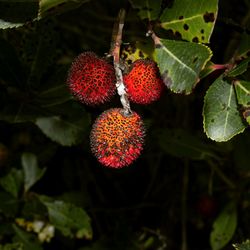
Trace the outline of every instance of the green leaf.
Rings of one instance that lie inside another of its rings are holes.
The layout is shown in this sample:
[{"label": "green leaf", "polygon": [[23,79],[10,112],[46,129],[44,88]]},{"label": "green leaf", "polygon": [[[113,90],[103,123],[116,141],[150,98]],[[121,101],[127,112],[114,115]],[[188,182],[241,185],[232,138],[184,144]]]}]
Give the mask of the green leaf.
[{"label": "green leaf", "polygon": [[70,203],[66,203],[62,201],[55,200],[55,202],[48,197],[44,196],[39,196],[39,198],[43,204],[47,207],[50,221],[57,229],[61,231],[64,236],[80,238],[92,239],[92,230],[90,220],[90,218],[85,211],[81,208],[74,205]]},{"label": "green leaf", "polygon": [[0,212],[1,212],[7,217],[14,217],[16,214],[18,210],[19,205],[19,201],[10,194],[6,192],[0,192]]},{"label": "green leaf", "polygon": [[208,90],[204,99],[203,114],[203,122],[204,130],[209,138],[218,142],[227,141],[236,135],[244,131],[245,127],[240,113],[238,109],[236,97],[233,85],[229,83],[221,76],[212,84]]},{"label": "green leaf", "polygon": [[250,240],[249,239],[244,242],[239,244],[237,243],[238,244],[233,244],[234,248],[237,250],[250,250]]},{"label": "green leaf", "polygon": [[66,102],[73,99],[68,87],[65,83],[66,76],[68,69],[68,65],[66,69],[66,67],[62,67],[57,70],[51,77],[47,82],[41,85],[41,88],[39,88],[39,93],[36,99],[36,103],[40,106],[46,108],[65,103]]},{"label": "green leaf", "polygon": [[41,179],[44,174],[46,170],[46,168],[42,169],[41,170],[38,166],[37,158],[34,154],[30,153],[23,153],[21,157],[21,159],[24,175],[24,191],[27,192],[37,181]]},{"label": "green leaf", "polygon": [[235,205],[230,203],[224,209],[215,220],[213,224],[213,230],[210,235],[210,242],[212,249],[213,250],[219,250],[223,248],[232,238],[236,229],[237,223],[237,214],[236,207]]},{"label": "green leaf", "polygon": [[12,243],[10,244],[0,245],[0,250],[24,250],[23,245],[20,243]]},{"label": "green leaf", "polygon": [[236,92],[238,104],[239,104],[245,107],[250,107],[250,82],[238,80],[234,81],[234,84]]},{"label": "green leaf", "polygon": [[138,14],[141,19],[147,19],[150,21],[158,19],[161,9],[161,1],[149,0],[130,0],[131,4],[133,8],[138,9]]},{"label": "green leaf", "polygon": [[243,113],[243,116],[246,120],[249,125],[250,125],[250,108],[246,109]]},{"label": "green leaf", "polygon": [[0,179],[0,184],[3,188],[3,189],[11,194],[15,197],[17,198],[22,188],[23,182],[23,172],[20,170],[13,168],[12,168],[9,173],[1,178]]},{"label": "green leaf", "polygon": [[8,42],[3,39],[0,38],[0,79],[4,80],[7,84],[11,84],[15,86],[22,86],[24,77],[23,76],[22,68],[19,60],[15,50]]},{"label": "green leaf", "polygon": [[80,7],[82,4],[87,2],[90,0],[40,0],[39,3],[39,8],[38,19],[44,18],[45,17],[49,15],[54,16],[54,15],[62,13],[72,9]]},{"label": "green leaf", "polygon": [[19,27],[23,25],[33,19],[36,18],[38,10],[39,4],[39,0],[12,0],[10,1],[0,1],[0,29],[12,28]]},{"label": "green leaf", "polygon": [[179,41],[165,40],[161,39],[159,44],[156,45],[155,54],[155,59],[158,64],[164,82],[173,92],[178,93],[190,94],[196,85],[199,80],[199,76],[200,72],[209,60],[210,60],[212,53],[209,48],[205,46],[200,44]]},{"label": "green leaf", "polygon": [[170,130],[169,129],[167,130],[163,130],[158,133],[159,137],[159,139],[158,140],[162,149],[169,154],[178,157],[186,157],[190,159],[199,160],[203,160],[209,158],[218,158],[218,157],[214,151],[212,146],[209,145],[204,141],[197,136],[194,135],[183,130],[174,129]]},{"label": "green leaf", "polygon": [[14,224],[13,223],[13,228],[16,234],[13,241],[21,243],[23,246],[23,250],[43,250],[43,249],[38,240],[36,236],[30,233],[28,233],[24,231],[18,227]]},{"label": "green leaf", "polygon": [[227,75],[230,77],[235,77],[242,74],[246,71],[247,71],[249,62],[250,62],[250,57],[244,60],[236,67],[229,72],[228,73]]},{"label": "green leaf", "polygon": [[238,49],[237,54],[239,57],[243,57],[247,55],[247,54],[250,50],[250,35],[246,33],[243,33],[241,37],[241,41],[240,41]]},{"label": "green leaf", "polygon": [[181,35],[182,39],[195,42],[209,43],[210,37],[212,33],[217,15],[218,9],[218,0],[209,0],[211,1],[203,0],[198,1],[188,0],[175,0],[170,8],[166,8],[160,18],[162,28],[168,30],[172,30],[176,35],[176,33]]},{"label": "green leaf", "polygon": [[61,105],[49,106],[49,112],[60,115],[61,116],[41,117],[37,118],[35,123],[43,132],[46,135],[53,141],[65,146],[69,146],[77,144],[83,141],[85,133],[89,127],[90,123],[90,114],[85,111],[81,105],[74,101],[70,101]]}]

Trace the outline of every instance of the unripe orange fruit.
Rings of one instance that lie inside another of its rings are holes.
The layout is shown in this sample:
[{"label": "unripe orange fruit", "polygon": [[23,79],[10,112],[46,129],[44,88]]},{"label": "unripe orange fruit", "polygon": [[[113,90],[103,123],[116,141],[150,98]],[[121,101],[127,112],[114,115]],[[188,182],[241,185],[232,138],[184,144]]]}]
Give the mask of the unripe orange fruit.
[{"label": "unripe orange fruit", "polygon": [[143,148],[144,139],[145,131],[144,126],[142,120],[139,115],[135,112],[133,112],[129,115],[125,115],[123,109],[119,108],[114,108],[106,111],[101,114],[96,120],[94,124],[90,135],[90,139],[91,149],[93,153],[97,158],[99,162],[105,166],[113,168],[121,168],[130,165],[133,161],[139,157]]},{"label": "unripe orange fruit", "polygon": [[159,72],[157,65],[153,60],[149,59],[139,59],[134,62],[130,71],[128,74],[124,75],[124,82],[127,90],[128,96],[131,101],[135,103],[142,104],[148,104],[153,102],[159,99],[162,93],[164,88],[164,84]]},{"label": "unripe orange fruit", "polygon": [[103,59],[99,58],[95,53],[91,52],[86,52],[81,54],[73,61],[70,69],[68,75],[67,82],[72,94],[79,100],[83,103],[89,105],[97,105],[109,100],[115,93],[116,88],[115,86],[116,78],[114,68],[113,66]]}]

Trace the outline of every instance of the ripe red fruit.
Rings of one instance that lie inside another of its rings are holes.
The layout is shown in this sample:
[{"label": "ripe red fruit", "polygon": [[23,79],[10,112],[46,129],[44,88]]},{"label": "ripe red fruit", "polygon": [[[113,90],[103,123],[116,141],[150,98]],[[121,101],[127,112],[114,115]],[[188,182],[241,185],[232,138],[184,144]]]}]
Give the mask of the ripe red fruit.
[{"label": "ripe red fruit", "polygon": [[115,93],[115,80],[116,82],[115,72],[113,66],[111,65],[103,59],[99,58],[97,55],[92,52],[86,52],[79,55],[73,62],[69,71],[68,76],[67,82],[72,94],[79,100],[83,103],[90,105],[95,105],[103,103],[111,98]]},{"label": "ripe red fruit", "polygon": [[129,98],[132,102],[140,104],[148,104],[159,99],[161,95],[164,88],[164,83],[160,76],[159,70],[156,63],[149,59],[140,59],[133,62],[132,68],[130,72],[124,76],[124,81],[127,91]]},{"label": "ripe red fruit", "polygon": [[90,139],[91,149],[93,153],[97,158],[99,162],[108,167],[115,168],[121,168],[130,165],[134,160],[138,158],[143,148],[144,139],[145,131],[143,123],[140,117],[137,113],[133,112],[129,116],[124,115],[123,109],[119,108],[114,108],[106,111],[101,114],[97,119],[94,124],[90,135]]}]

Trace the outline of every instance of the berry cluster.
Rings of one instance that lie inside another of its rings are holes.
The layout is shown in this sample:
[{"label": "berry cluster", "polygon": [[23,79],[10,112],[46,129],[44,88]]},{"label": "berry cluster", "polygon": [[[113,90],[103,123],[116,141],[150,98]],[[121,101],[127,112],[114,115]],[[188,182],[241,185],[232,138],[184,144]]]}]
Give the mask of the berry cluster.
[{"label": "berry cluster", "polygon": [[[91,150],[101,164],[108,167],[115,168],[121,168],[130,165],[134,160],[138,158],[143,148],[145,131],[142,119],[135,111],[127,115],[122,108],[113,108],[104,112],[98,117],[93,126],[90,137]],[[88,105],[97,105],[109,100],[115,94],[116,82],[116,77],[114,67],[105,60],[99,57],[92,52],[86,52],[79,55],[73,62],[69,71],[68,76],[67,83],[72,94],[81,102]],[[127,74],[124,74],[123,78],[129,100],[138,104],[149,104],[159,99],[164,88],[164,84],[160,76],[158,67],[156,63],[149,59],[141,59],[134,62]]]}]

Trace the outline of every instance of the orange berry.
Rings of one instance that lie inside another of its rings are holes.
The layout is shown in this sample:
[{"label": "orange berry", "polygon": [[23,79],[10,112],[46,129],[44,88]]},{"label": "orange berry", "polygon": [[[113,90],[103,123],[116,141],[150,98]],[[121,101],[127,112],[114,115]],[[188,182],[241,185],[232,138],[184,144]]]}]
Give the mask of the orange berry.
[{"label": "orange berry", "polygon": [[123,109],[119,108],[114,108],[106,111],[101,114],[96,120],[94,124],[90,135],[90,139],[91,149],[93,153],[97,158],[99,162],[105,166],[113,168],[121,168],[129,165],[140,156],[143,147],[145,131],[143,123],[140,117],[137,113],[133,112],[129,116],[124,115]]}]

